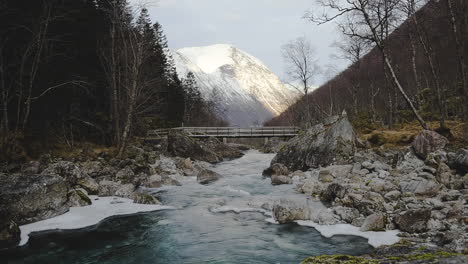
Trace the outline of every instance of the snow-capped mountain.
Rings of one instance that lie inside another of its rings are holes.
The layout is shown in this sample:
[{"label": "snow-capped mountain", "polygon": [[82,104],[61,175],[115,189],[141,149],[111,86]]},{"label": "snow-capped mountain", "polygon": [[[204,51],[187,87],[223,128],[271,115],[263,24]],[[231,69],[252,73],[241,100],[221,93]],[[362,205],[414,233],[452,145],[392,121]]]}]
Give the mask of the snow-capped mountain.
[{"label": "snow-capped mountain", "polygon": [[211,45],[213,46],[184,48],[174,52],[173,56],[179,76],[184,78],[189,71],[193,72],[204,97],[208,99],[215,97],[221,108],[226,110],[225,119],[235,126],[244,126],[259,125],[284,111],[294,100],[298,93],[285,86],[277,76],[273,73],[258,59],[232,46],[224,44]]}]

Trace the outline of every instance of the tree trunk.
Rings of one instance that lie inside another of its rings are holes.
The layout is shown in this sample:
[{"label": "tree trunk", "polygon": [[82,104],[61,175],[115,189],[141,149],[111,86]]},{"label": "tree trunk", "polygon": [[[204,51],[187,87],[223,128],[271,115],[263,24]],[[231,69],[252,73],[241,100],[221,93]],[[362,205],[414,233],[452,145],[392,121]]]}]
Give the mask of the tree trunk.
[{"label": "tree trunk", "polygon": [[401,85],[391,64],[386,54],[384,53],[385,65],[386,63],[387,67],[391,74],[393,81],[400,92],[410,107],[413,113],[422,127],[425,129],[429,129],[429,128],[426,123],[420,115],[412,102],[406,93]]},{"label": "tree trunk", "polygon": [[413,36],[411,32],[410,31],[409,37],[410,35],[411,51],[411,61],[412,65],[413,77],[415,81],[416,89],[417,90],[416,99],[418,106],[422,105],[421,104],[421,97],[420,99],[422,89],[421,86],[421,84],[419,78],[417,67],[417,63],[416,59],[417,57],[417,53],[415,41]]},{"label": "tree trunk", "polygon": [[447,116],[447,112],[445,102],[443,102],[441,87],[441,82],[435,64],[433,60],[433,52],[430,44],[425,41],[419,23],[415,13],[413,17],[413,21],[415,25],[420,44],[422,45],[424,52],[429,64],[432,76],[433,76],[436,87],[437,106],[438,106],[440,113],[440,118],[439,120],[441,128],[445,128],[445,120]]},{"label": "tree trunk", "polygon": [[462,87],[464,92],[465,103],[461,104],[464,106],[464,121],[468,120],[468,104],[465,102],[468,102],[468,94],[467,73],[467,69],[464,58],[464,48],[460,39],[458,31],[457,20],[453,7],[453,0],[446,0],[449,12],[450,17],[450,21],[452,29],[452,32],[454,36],[456,48],[456,51],[458,59],[457,61],[459,66],[458,66],[460,74],[460,78],[462,83]]}]

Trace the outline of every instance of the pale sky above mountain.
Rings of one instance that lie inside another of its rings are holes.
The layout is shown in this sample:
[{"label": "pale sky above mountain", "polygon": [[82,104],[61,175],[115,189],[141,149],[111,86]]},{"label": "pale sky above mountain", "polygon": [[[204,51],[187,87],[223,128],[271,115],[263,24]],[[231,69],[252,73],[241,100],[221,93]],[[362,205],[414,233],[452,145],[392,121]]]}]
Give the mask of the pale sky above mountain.
[{"label": "pale sky above mountain", "polygon": [[[152,20],[160,22],[169,41],[170,48],[175,50],[185,47],[203,46],[221,43],[233,45],[247,52],[263,61],[266,65],[282,79],[286,80],[284,63],[280,51],[282,45],[295,38],[303,36],[311,40],[317,50],[319,62],[323,67],[329,64],[334,64],[340,69],[345,68],[346,62],[330,58],[330,55],[336,53],[336,49],[330,46],[340,38],[334,24],[318,26],[302,18],[306,10],[310,10],[317,7],[314,0],[142,0],[147,5]],[[315,86],[323,83],[331,74],[327,73],[315,79]],[[129,0],[134,4],[143,2],[140,0]]]}]

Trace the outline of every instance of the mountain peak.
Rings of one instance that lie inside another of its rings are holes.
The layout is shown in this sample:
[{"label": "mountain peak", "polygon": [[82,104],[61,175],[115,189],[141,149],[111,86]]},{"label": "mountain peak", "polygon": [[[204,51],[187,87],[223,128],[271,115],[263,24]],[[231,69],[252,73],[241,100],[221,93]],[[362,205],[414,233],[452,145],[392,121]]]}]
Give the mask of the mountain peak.
[{"label": "mountain peak", "polygon": [[189,72],[193,72],[203,95],[208,99],[215,94],[217,98],[216,100],[226,112],[226,118],[232,125],[245,126],[256,124],[261,124],[285,110],[295,99],[296,93],[287,88],[275,74],[257,58],[231,45],[225,44],[209,45],[211,46],[182,48],[173,54],[179,75],[184,76]]}]

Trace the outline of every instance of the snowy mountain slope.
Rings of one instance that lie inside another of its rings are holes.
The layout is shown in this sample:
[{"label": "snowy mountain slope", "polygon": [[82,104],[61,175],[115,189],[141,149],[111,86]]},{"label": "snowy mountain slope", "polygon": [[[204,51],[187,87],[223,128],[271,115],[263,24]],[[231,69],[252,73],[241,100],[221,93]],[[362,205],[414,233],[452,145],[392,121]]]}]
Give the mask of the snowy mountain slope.
[{"label": "snowy mountain slope", "polygon": [[258,59],[232,46],[223,44],[211,45],[213,46],[184,48],[174,52],[173,56],[179,76],[184,77],[190,71],[194,73],[201,91],[205,98],[216,97],[222,109],[226,109],[225,117],[232,125],[241,126],[249,126],[262,123],[284,111],[296,98],[297,93],[284,85],[277,76],[273,73]]}]

